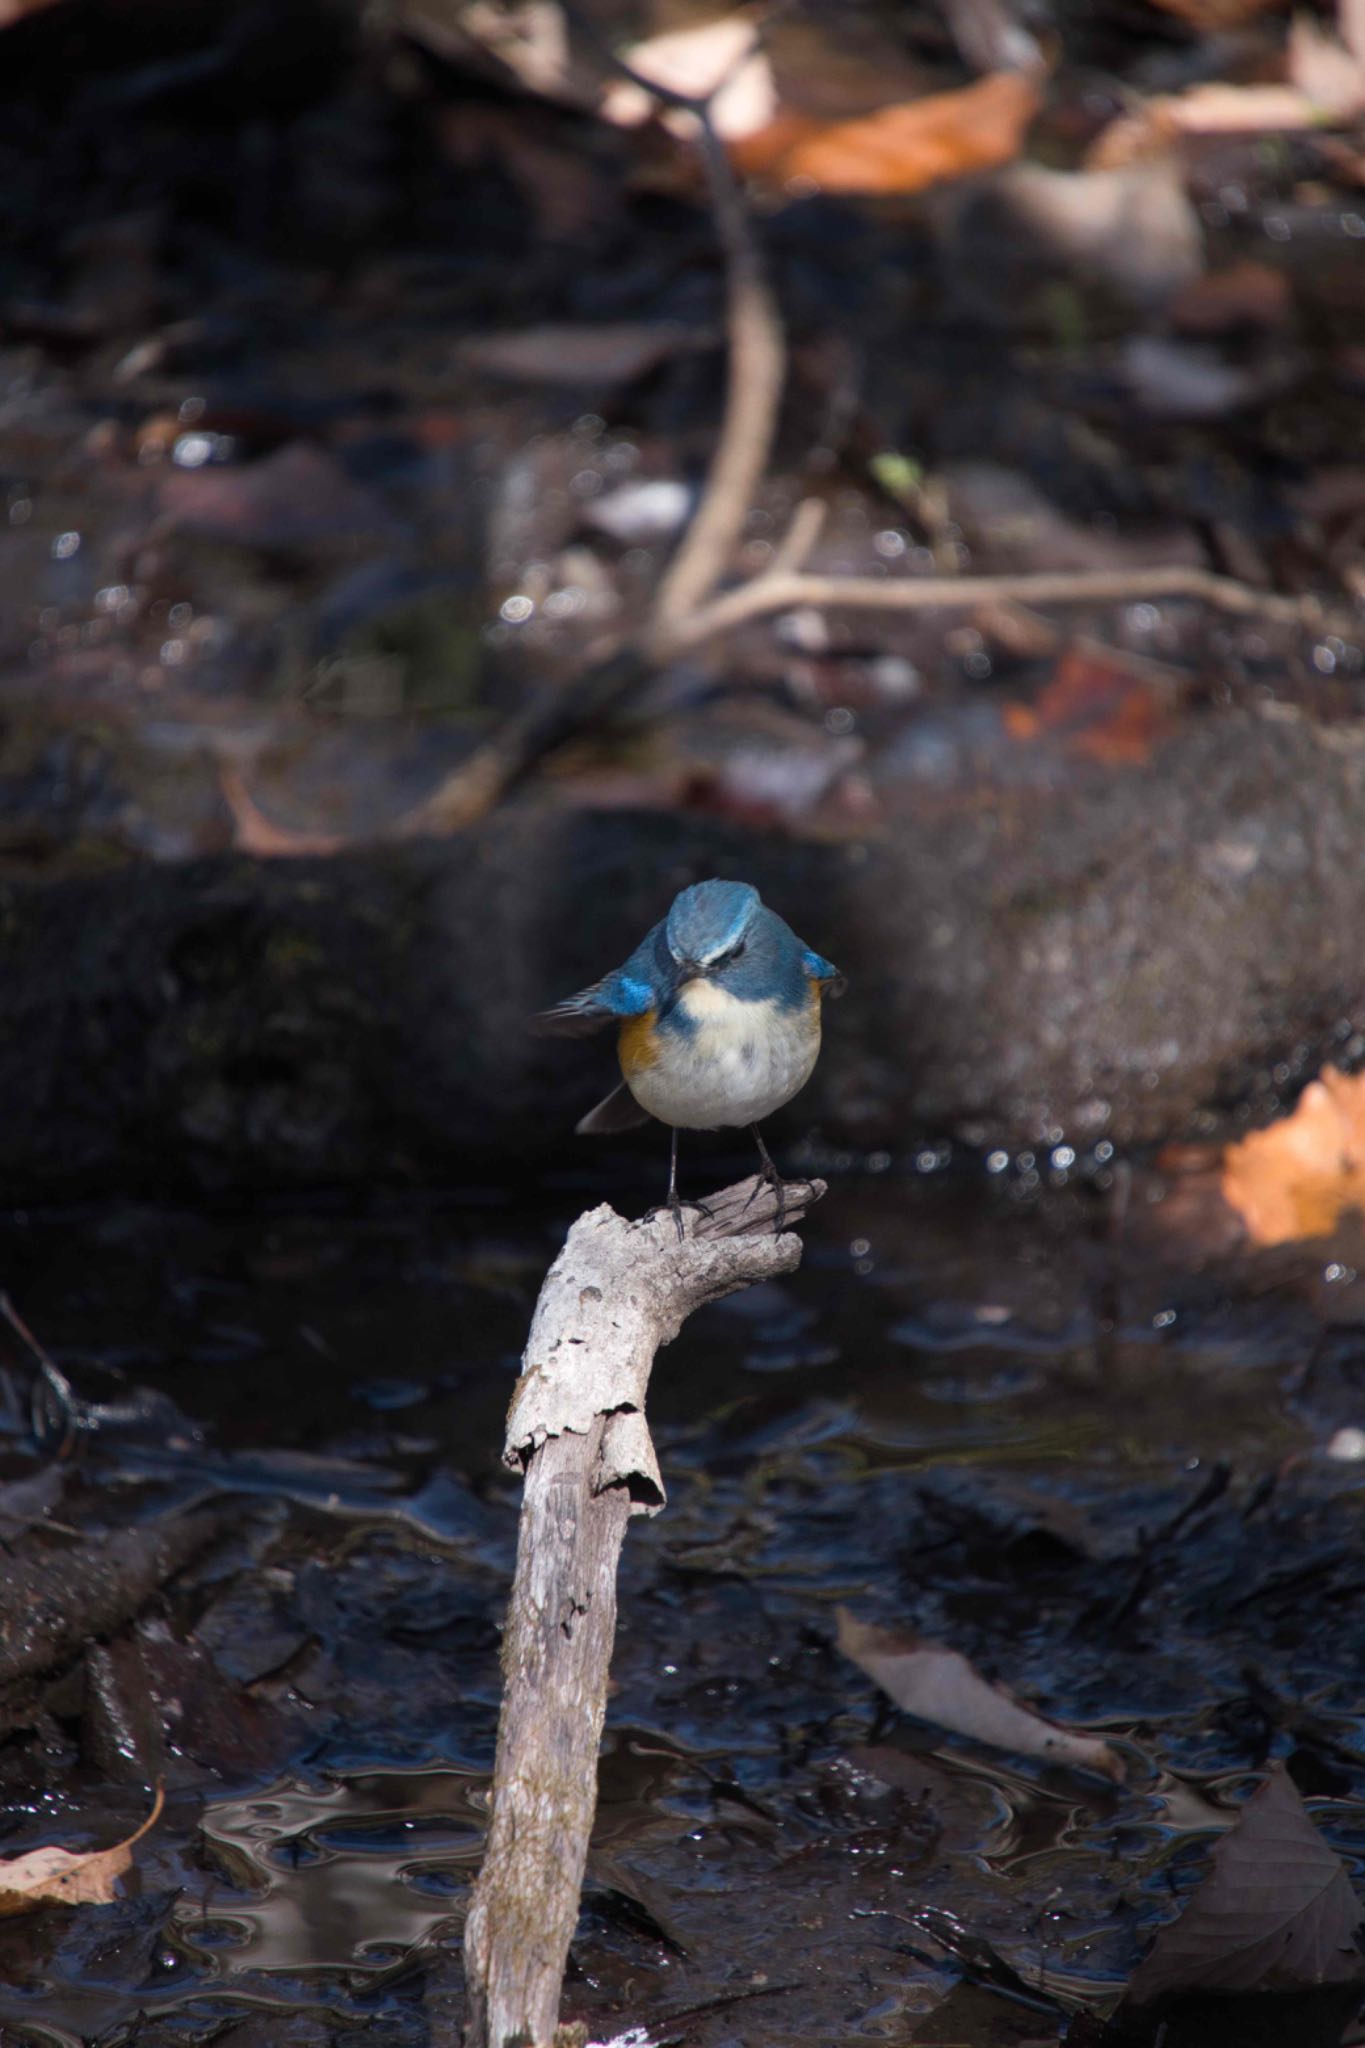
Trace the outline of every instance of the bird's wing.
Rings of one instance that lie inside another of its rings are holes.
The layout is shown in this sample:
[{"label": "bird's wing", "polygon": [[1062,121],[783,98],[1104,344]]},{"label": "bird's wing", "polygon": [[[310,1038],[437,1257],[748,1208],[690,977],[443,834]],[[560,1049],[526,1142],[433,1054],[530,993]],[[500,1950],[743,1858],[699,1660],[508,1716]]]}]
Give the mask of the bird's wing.
[{"label": "bird's wing", "polygon": [[584,1036],[595,1032],[620,1019],[602,985],[598,983],[566,998],[530,1019],[530,1029],[540,1035]]},{"label": "bird's wing", "polygon": [[650,980],[635,969],[642,953],[642,947],[624,966],[532,1018],[530,1028],[542,1034],[579,1036],[591,1033],[611,1022],[646,1015],[655,1003]]},{"label": "bird's wing", "polygon": [[648,1121],[648,1113],[637,1103],[624,1081],[592,1110],[582,1118],[576,1126],[576,1134],[607,1135],[634,1128]]},{"label": "bird's wing", "polygon": [[810,948],[805,948],[803,952],[803,964],[808,975],[820,984],[825,995],[832,998],[840,997],[847,989],[847,978],[833,964]]}]

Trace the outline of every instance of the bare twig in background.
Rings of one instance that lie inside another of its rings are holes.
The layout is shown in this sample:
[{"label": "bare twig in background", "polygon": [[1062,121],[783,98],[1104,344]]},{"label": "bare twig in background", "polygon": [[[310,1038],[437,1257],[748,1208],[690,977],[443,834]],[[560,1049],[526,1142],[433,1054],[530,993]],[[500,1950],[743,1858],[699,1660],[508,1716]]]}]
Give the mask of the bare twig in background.
[{"label": "bare twig in background", "polygon": [[655,99],[696,121],[712,216],[725,264],[728,354],[725,403],[716,448],[696,511],[660,586],[641,642],[652,661],[662,662],[673,652],[673,634],[714,591],[730,566],[773,450],[786,370],[785,334],[740,187],[712,113],[731,81],[754,56],[755,40],[705,95],[686,94],[640,71],[619,55],[571,0],[563,0],[565,16],[578,34],[593,44],[608,67]]},{"label": "bare twig in background", "polygon": [[969,608],[979,604],[1014,602],[1030,605],[1130,602],[1158,597],[1189,597],[1231,614],[1262,617],[1315,630],[1359,631],[1359,624],[1310,596],[1288,597],[1192,565],[1172,564],[1113,571],[1046,572],[952,577],[903,578],[818,575],[781,565],[777,558],[767,570],[697,610],[675,633],[675,651],[683,652],[760,617],[802,606],[892,611]]},{"label": "bare twig in background", "polygon": [[663,1489],[643,1410],[653,1358],[695,1309],[740,1288],[794,1269],[802,1253],[798,1237],[774,1234],[780,1196],[786,1218],[797,1219],[823,1191],[822,1183],[793,1183],[778,1191],[751,1179],[712,1196],[679,1243],[670,1214],[631,1224],[604,1205],[578,1218],[542,1287],[508,1421],[503,1461],[526,1473],[516,1569],[503,1648],[504,1685],[487,1845],[464,1930],[470,2009],[467,2048],[502,2048],[510,2041],[548,2048],[555,2036],[562,1979],[574,1927],[596,1800],[597,1760],[615,1626],[615,1575],[628,1518],[663,1507]]},{"label": "bare twig in background", "polygon": [[61,1458],[68,1454],[76,1438],[82,1406],[69,1380],[60,1370],[19,1313],[7,1292],[0,1290],[0,1316],[16,1333],[35,1359],[39,1372],[30,1395],[30,1421],[35,1440]]},{"label": "bare twig in background", "polygon": [[698,111],[713,210],[725,257],[728,285],[727,331],[729,355],[725,407],[718,442],[698,508],[658,592],[646,640],[654,659],[666,659],[674,649],[676,632],[711,594],[728,570],[771,455],[785,376],[785,340],[779,313],[748,226],[743,202],[723,147],[704,108]]}]

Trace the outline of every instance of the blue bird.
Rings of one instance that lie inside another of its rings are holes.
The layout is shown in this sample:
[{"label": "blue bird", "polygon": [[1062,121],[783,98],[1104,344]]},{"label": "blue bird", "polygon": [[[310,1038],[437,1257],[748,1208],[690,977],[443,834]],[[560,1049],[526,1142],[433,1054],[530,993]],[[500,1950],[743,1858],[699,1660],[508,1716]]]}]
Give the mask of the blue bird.
[{"label": "blue bird", "polygon": [[820,1050],[823,997],[843,993],[844,979],[830,962],[805,945],[749,884],[712,880],[685,889],[621,967],[532,1020],[540,1032],[580,1035],[617,1023],[622,1083],[576,1125],[578,1133],[611,1134],[655,1118],[673,1128],[668,1203],[681,1239],[683,1206],[677,1191],[678,1130],[747,1126],[758,1144],[763,1176],[778,1192],[777,1228],[782,1228],[782,1183],[757,1126],[796,1094],[809,1078]]}]

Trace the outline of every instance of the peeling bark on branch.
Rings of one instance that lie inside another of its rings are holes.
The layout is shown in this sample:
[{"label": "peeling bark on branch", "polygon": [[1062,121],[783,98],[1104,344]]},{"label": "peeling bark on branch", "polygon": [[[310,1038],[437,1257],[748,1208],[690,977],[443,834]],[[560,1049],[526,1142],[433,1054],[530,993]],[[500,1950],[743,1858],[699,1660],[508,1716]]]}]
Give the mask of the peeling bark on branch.
[{"label": "peeling bark on branch", "polygon": [[[597,1760],[615,1625],[617,1562],[629,1517],[659,1512],[665,1496],[643,1409],[652,1360],[695,1309],[750,1284],[795,1269],[802,1253],[798,1237],[775,1234],[776,1194],[765,1182],[751,1179],[708,1199],[709,1214],[692,1213],[681,1244],[668,1212],[631,1224],[604,1205],[578,1218],[543,1285],[509,1415],[504,1461],[526,1473],[515,1576],[504,1642],[504,1689],[485,1858],[473,1894],[464,1937],[471,2009],[466,2048],[548,2048],[555,2037],[561,1982],[574,1929],[595,1806]],[[782,1192],[786,1216],[797,1220],[824,1189],[817,1182],[788,1184]]]}]

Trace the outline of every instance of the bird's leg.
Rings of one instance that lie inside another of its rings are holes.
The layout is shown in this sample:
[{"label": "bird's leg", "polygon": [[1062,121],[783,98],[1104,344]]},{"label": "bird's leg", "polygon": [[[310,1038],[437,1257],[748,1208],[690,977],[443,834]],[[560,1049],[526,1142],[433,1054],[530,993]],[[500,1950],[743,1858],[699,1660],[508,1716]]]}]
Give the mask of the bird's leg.
[{"label": "bird's leg", "polygon": [[672,1132],[669,1186],[667,1200],[667,1206],[674,1219],[679,1241],[683,1241],[685,1234],[682,1214],[683,1208],[693,1208],[710,1221],[713,1212],[706,1203],[693,1199],[680,1198],[677,1188],[678,1144],[679,1130],[675,1125]]},{"label": "bird's leg", "polygon": [[761,1163],[761,1179],[773,1189],[776,1201],[775,1234],[781,1235],[785,1222],[784,1182],[768,1152],[757,1123],[748,1126],[759,1151]]}]

